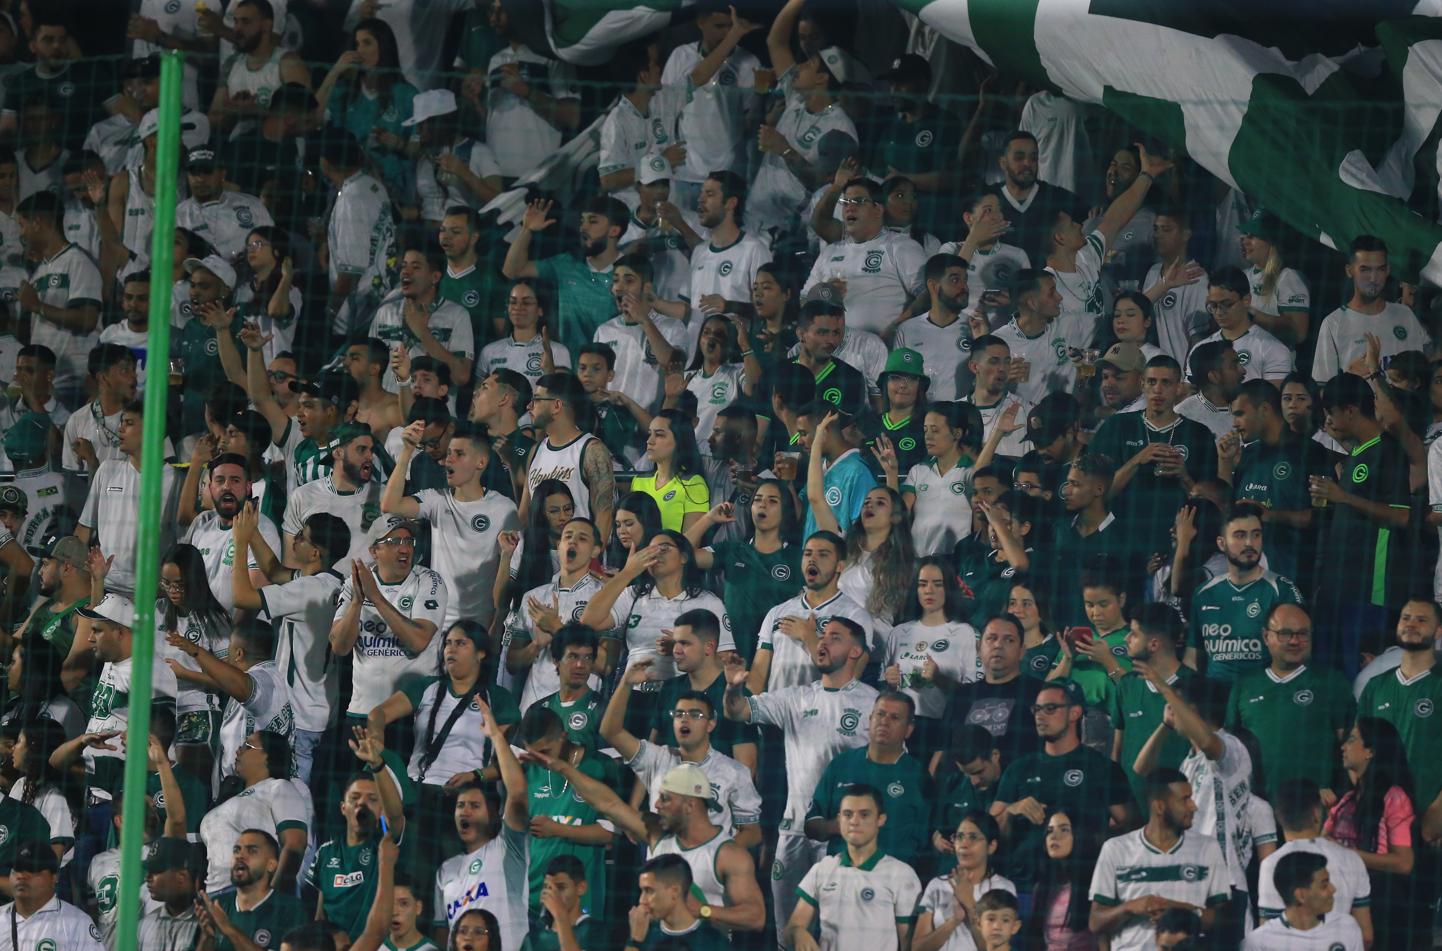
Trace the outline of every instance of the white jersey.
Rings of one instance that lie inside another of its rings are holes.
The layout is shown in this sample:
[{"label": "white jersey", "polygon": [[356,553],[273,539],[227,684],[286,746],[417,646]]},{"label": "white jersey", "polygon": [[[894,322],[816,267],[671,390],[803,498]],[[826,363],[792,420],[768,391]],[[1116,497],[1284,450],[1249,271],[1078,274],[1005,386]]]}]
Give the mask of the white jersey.
[{"label": "white jersey", "polygon": [[[233,567],[236,555],[234,537],[230,526],[223,525],[219,515],[214,509],[201,512],[191,524],[184,540],[198,549],[204,561],[212,592],[223,608],[232,613],[235,608],[233,581]],[[267,515],[259,514],[257,532],[276,554],[283,551],[280,536],[273,521]],[[247,559],[247,569],[258,569],[258,563],[253,556]]]},{"label": "white jersey", "polygon": [[495,915],[501,927],[503,947],[519,947],[527,932],[529,838],[525,830],[515,831],[502,820],[498,836],[471,853],[455,856],[445,861],[436,872],[433,916],[437,922],[451,928],[463,913],[472,908],[483,908]]},{"label": "white jersey", "polygon": [[553,446],[549,437],[542,440],[536,447],[527,470],[527,479],[532,496],[543,481],[555,480],[565,484],[572,494],[575,516],[591,517],[590,491],[582,477],[582,465],[584,453],[595,437],[589,434],[582,433],[570,442],[558,447]]},{"label": "white jersey", "polygon": [[860,866],[852,866],[847,852],[822,858],[807,872],[798,887],[798,897],[815,907],[820,923],[820,948],[824,951],[847,951],[858,948],[874,951],[896,951],[899,947],[897,924],[911,922],[921,893],[921,882],[909,865],[879,852]]},{"label": "white jersey", "polygon": [[262,604],[260,618],[278,622],[275,658],[276,667],[282,672],[291,698],[295,729],[321,733],[330,726],[338,698],[337,672],[329,648],[329,630],[335,614],[342,578],[335,571],[327,570],[310,576],[300,576],[282,584],[259,588]]},{"label": "white jersey", "polygon": [[499,82],[504,66],[515,65],[530,87],[558,101],[577,98],[574,69],[568,64],[539,55],[522,44],[504,46],[491,57],[486,70],[490,79],[487,103],[485,141],[491,145],[502,174],[507,178],[515,178],[529,174],[561,146],[562,132],[531,107],[530,103],[501,86]]},{"label": "white jersey", "polygon": [[130,255],[136,267],[148,267],[154,218],[154,196],[145,189],[144,178],[141,164],[126,168],[125,174],[128,182],[124,211],[124,216],[120,231],[121,242]]},{"label": "white jersey", "polygon": [[716,873],[719,851],[731,838],[731,834],[723,828],[706,841],[689,849],[682,846],[675,835],[665,835],[647,850],[647,859],[667,854],[680,856],[692,870],[692,894],[708,905],[723,907],[727,904],[724,884]]},{"label": "white jersey", "polygon": [[220,751],[216,764],[222,780],[233,773],[236,757],[249,736],[258,731],[277,733],[290,741],[294,730],[294,717],[290,694],[284,676],[274,660],[266,660],[246,670],[252,694],[243,702],[230,697],[226,702],[219,734]]},{"label": "white jersey", "polygon": [[1216,733],[1223,745],[1222,756],[1214,762],[1196,749],[1189,753],[1180,766],[1191,785],[1197,807],[1192,828],[1198,834],[1214,838],[1224,854],[1230,870],[1232,888],[1247,891],[1246,868],[1252,856],[1251,832],[1247,811],[1250,796],[1251,758],[1241,740],[1223,729]]},{"label": "white jersey", "polygon": [[388,194],[380,181],[363,172],[357,172],[343,182],[338,190],[327,225],[327,239],[329,250],[329,282],[333,288],[341,274],[355,275],[356,281],[353,297],[383,296],[393,284],[390,261],[395,255],[395,227]]},{"label": "white jersey", "polygon": [[[662,395],[662,374],[651,346],[639,324],[629,323],[624,316],[616,316],[602,324],[595,333],[594,341],[608,345],[615,351],[614,378],[611,387],[623,393],[649,411],[658,405]],[[675,318],[653,312],[650,316],[665,341],[672,347],[684,352],[688,345],[688,332],[685,324]]]},{"label": "white jersey", "polygon": [[[453,355],[469,359],[475,356],[473,328],[469,312],[459,304],[436,295],[433,299],[426,322],[427,328],[441,346]],[[405,346],[413,358],[427,355],[426,351],[406,323],[404,315],[405,299],[398,288],[388,296],[376,312],[371,322],[369,335],[384,341],[390,350],[399,345]],[[394,372],[388,365],[382,380],[383,387],[393,393],[398,387]],[[458,386],[465,381],[452,381]]]},{"label": "white jersey", "polygon": [[[128,726],[133,657],[120,661],[107,662],[103,666],[91,698],[85,732],[90,733],[117,731],[123,736]],[[173,705],[177,691],[177,679],[169,666],[162,663],[152,665],[151,702],[167,702]],[[124,760],[124,749],[107,749],[88,746],[82,751],[88,774],[94,775],[98,760],[112,760],[117,770]],[[110,790],[99,790],[103,795]]]},{"label": "white jersey", "polygon": [[[136,368],[137,392],[143,394],[148,346],[148,329],[137,331],[130,328],[128,321],[123,320],[102,329],[98,339],[99,344],[113,344],[126,347],[136,359]],[[65,448],[69,450],[71,440],[67,439]],[[119,412],[114,417],[118,427]]]},{"label": "white jersey", "polygon": [[828,600],[814,606],[807,601],[805,591],[773,607],[764,618],[758,632],[757,650],[766,649],[772,652],[767,688],[770,692],[785,687],[798,687],[816,682],[821,675],[804,645],[780,631],[780,621],[788,617],[804,618],[815,614],[818,635],[830,617],[840,616],[860,624],[865,632],[868,651],[875,652],[878,646],[875,631],[875,620],[860,602],[840,591]]},{"label": "white jersey", "polygon": [[1338,308],[1324,318],[1318,333],[1312,372],[1314,380],[1320,385],[1330,380],[1366,352],[1368,333],[1380,340],[1380,356],[1384,367],[1389,357],[1405,351],[1426,351],[1432,340],[1411,309],[1401,304],[1388,302],[1377,315],[1362,314],[1345,306]]},{"label": "white jersey", "polygon": [[983,440],[989,439],[1007,408],[1013,403],[1020,404],[1014,421],[1020,428],[1003,436],[997,446],[995,455],[1011,458],[1019,458],[1034,447],[1026,437],[1025,424],[1032,406],[1014,393],[1006,393],[996,402],[987,407],[975,402],[974,394],[962,397],[961,401],[973,404],[980,413],[984,425]]},{"label": "white jersey", "polygon": [[1036,337],[1027,336],[1015,319],[994,331],[995,335],[1003,339],[1008,345],[1012,361],[1025,360],[1029,365],[1029,375],[1015,385],[1015,394],[1028,405],[1034,405],[1051,392],[1071,392],[1075,385],[1075,367],[1070,358],[1069,348],[1075,345],[1068,338],[1062,317],[1052,320]]},{"label": "white jersey", "polygon": [[431,525],[431,565],[445,582],[449,597],[442,628],[446,629],[460,619],[473,619],[489,626],[495,610],[493,587],[499,564],[498,536],[500,532],[519,529],[520,523],[515,503],[501,493],[487,492],[475,501],[460,502],[450,490],[425,489],[413,496],[419,507],[419,517]]},{"label": "white jersey", "polygon": [[[534,389],[542,374],[544,348],[541,336],[537,334],[528,341],[519,342],[511,335],[483,346],[475,366],[474,379],[482,380],[498,369],[505,368],[524,375]],[[573,367],[572,359],[569,349],[563,344],[553,339],[551,343],[552,360],[557,369]]]},{"label": "white jersey", "polygon": [[[790,169],[780,155],[768,152],[764,155],[748,190],[747,212],[750,223],[759,231],[774,227],[784,230],[794,227],[795,220],[808,199],[809,191]],[[838,102],[833,102],[818,113],[811,113],[806,107],[804,95],[792,88],[798,69],[794,65],[778,78],[778,85],[786,100],[784,111],[775,126],[793,148],[814,168],[819,158],[818,142],[826,134],[835,130],[855,141],[859,140],[855,125]]]},{"label": "white jersey", "polygon": [[232,260],[244,252],[246,239],[253,228],[275,224],[270,213],[259,198],[239,191],[223,190],[217,199],[203,203],[192,197],[180,202],[176,209],[176,225],[191,230],[209,242],[225,259]]},{"label": "white jersey", "polygon": [[[100,260],[100,232],[96,222],[97,209],[93,209],[78,201],[66,200],[64,206],[62,223],[65,239],[81,248],[95,260]],[[0,260],[8,260],[20,254],[18,230],[11,232],[10,228],[14,227],[14,219],[0,211]],[[104,209],[99,209],[99,213],[109,213]],[[10,218],[9,224],[4,220]]]},{"label": "white jersey", "polygon": [[803,295],[817,284],[839,278],[845,280],[846,321],[848,328],[880,333],[895,322],[912,296],[924,287],[925,251],[914,239],[883,228],[875,237],[859,243],[848,238],[831,245],[818,256],[803,287]]},{"label": "white jersey", "polygon": [[56,519],[64,507],[64,487],[65,477],[58,472],[47,469],[21,470],[15,473],[14,485],[25,493],[28,505],[27,512],[15,537],[22,547],[26,549],[40,546],[42,540],[55,529]]},{"label": "white jersey", "polygon": [[[161,629],[171,608],[168,599],[161,597],[155,601],[155,614],[157,629],[157,640],[155,647],[158,662],[164,659],[174,659],[180,666],[192,671],[200,671],[199,663],[177,647],[170,646],[164,639],[173,631],[190,643],[196,644],[221,659],[227,658],[233,623],[230,614],[225,612],[204,613],[193,611],[186,615],[175,614],[175,624]],[[197,712],[219,713],[224,698],[191,682],[177,680],[176,713],[181,714]]]},{"label": "white jersey", "polygon": [[[224,62],[220,70],[227,93],[232,97],[239,93],[249,93],[254,100],[254,105],[263,111],[269,109],[271,97],[279,89],[283,82],[280,63],[288,51],[281,45],[277,43],[270,56],[257,68],[252,68],[248,61],[248,54],[237,52]],[[252,121],[239,123],[230,135],[235,138],[246,129],[255,125]],[[275,27],[283,29],[285,20],[281,17],[275,21]]]},{"label": "white jersey", "polygon": [[372,479],[356,490],[344,491],[337,488],[332,475],[327,475],[293,489],[287,499],[281,527],[286,538],[294,538],[302,529],[306,521],[311,515],[322,512],[331,514],[341,519],[349,529],[350,545],[345,557],[346,565],[352,559],[366,559],[369,546],[365,534],[371,523],[381,516],[380,501],[385,486]]},{"label": "white jersey", "polygon": [[295,780],[268,777],[209,810],[200,823],[199,836],[207,851],[208,867],[204,888],[211,895],[229,886],[234,843],[245,830],[255,828],[267,831],[279,840],[281,833],[292,828],[311,829],[314,817],[310,801],[310,791]]},{"label": "white jersey", "polygon": [[692,610],[708,610],[721,622],[717,652],[736,651],[728,614],[721,599],[707,591],[688,592],[684,590],[674,598],[666,598],[653,587],[641,595],[633,590],[621,594],[611,611],[610,626],[618,635],[623,631],[627,653],[626,665],[628,669],[640,660],[652,660],[649,680],[640,688],[646,691],[658,691],[664,682],[678,675],[670,654],[661,654],[655,644],[664,632],[671,628],[679,615]]},{"label": "white jersey", "polygon": [[[506,622],[507,651],[512,640],[520,636],[529,640],[535,638],[535,629],[526,606],[531,598],[548,607],[554,602],[559,615],[564,621],[578,622],[588,603],[602,587],[602,582],[587,571],[572,587],[562,587],[559,574],[548,583],[532,589],[523,596],[518,606],[509,613]],[[533,704],[560,689],[559,674],[547,649],[538,653],[528,674],[518,705],[522,715]],[[588,679],[588,687],[599,692],[603,685],[600,677],[593,673]],[[505,658],[503,650],[502,667]]]},{"label": "white jersey", "polygon": [[[67,244],[62,249],[36,266],[29,279],[43,303],[60,308],[68,308],[91,303],[98,308],[101,302],[101,276],[96,264],[83,250],[72,244]],[[87,365],[88,355],[96,339],[94,332],[83,333],[66,328],[36,312],[23,312],[20,320],[29,322],[32,344],[49,347],[56,355],[55,382],[57,386],[83,379],[88,375]]]},{"label": "white jersey", "polygon": [[749,302],[751,298],[751,286],[759,269],[771,261],[772,251],[769,242],[762,237],[743,230],[735,242],[721,248],[708,241],[693,248],[690,256],[688,301],[692,304],[690,323],[694,329],[691,339],[693,353],[703,319],[698,307],[702,297],[715,294],[729,301]]},{"label": "white jersey", "polygon": [[[709,810],[709,820],[720,827],[726,836],[735,836],[738,826],[759,823],[761,814],[761,801],[748,767],[711,747],[703,759],[695,763],[705,774],[710,784],[712,798],[716,805]],[[639,741],[636,754],[626,762],[649,792],[650,808],[654,811],[661,792],[660,785],[667,772],[684,762],[678,749],[653,743],[643,739]]]},{"label": "white jersey", "polygon": [[883,667],[900,666],[902,691],[911,696],[916,706],[916,715],[935,718],[944,716],[948,693],[934,683],[929,685],[920,678],[921,669],[928,658],[935,662],[939,673],[954,684],[969,683],[978,679],[979,665],[977,648],[978,634],[970,624],[951,621],[935,626],[925,626],[918,620],[897,625],[888,633],[884,650]]},{"label": "white jersey", "polygon": [[[445,726],[463,697],[452,689],[450,678],[443,676],[413,683],[404,690],[414,710],[411,720],[415,730],[414,743],[407,767],[408,776],[414,782],[439,787],[458,774],[468,772],[490,762],[493,751],[484,730],[485,718],[480,711],[479,700],[488,698],[488,694],[477,694],[459,714],[450,730],[446,731]],[[439,743],[433,759],[426,763],[428,747]],[[435,731],[428,739],[427,732],[432,723]],[[493,705],[497,698],[489,698]],[[486,684],[479,683],[482,691]]]},{"label": "white jersey", "polygon": [[734,49],[707,83],[697,88],[689,76],[706,55],[701,51],[699,41],[677,46],[667,58],[661,78],[662,87],[683,87],[688,95],[680,116],[678,139],[686,144],[686,161],[674,173],[675,180],[700,183],[714,170],[743,171],[745,166],[744,145],[747,131],[746,120],[759,61],[753,54],[739,47]]},{"label": "white jersey", "polygon": [[[49,827],[51,844],[61,844],[66,847],[60,861],[62,868],[70,864],[74,856],[74,846],[78,824],[76,816],[66,797],[56,785],[47,782],[35,796],[32,805],[46,821]],[[29,787],[28,777],[20,776],[9,791],[8,798],[23,802]]]},{"label": "white jersey", "polygon": [[[1252,324],[1244,334],[1229,341],[1236,352],[1246,380],[1263,379],[1275,382],[1279,385],[1294,368],[1295,354],[1276,337],[1260,326]],[[1227,338],[1219,331],[1204,339],[1201,343],[1222,342]]]},{"label": "white jersey", "polygon": [[1326,915],[1323,921],[1309,931],[1300,931],[1289,924],[1284,917],[1273,918],[1249,934],[1242,945],[1244,951],[1336,951],[1363,951],[1364,943],[1360,927],[1352,916],[1338,913],[1334,910]]},{"label": "white jersey", "polygon": [[702,455],[710,456],[709,438],[712,433],[721,410],[735,403],[744,397],[745,373],[743,364],[732,363],[719,366],[715,373],[708,376],[703,369],[694,371],[688,376],[687,389],[695,395],[697,400],[697,424],[695,430],[695,439]]},{"label": "white jersey", "polygon": [[1261,268],[1252,266],[1247,269],[1247,276],[1251,286],[1252,308],[1263,313],[1279,315],[1287,311],[1309,312],[1310,307],[1310,294],[1305,282],[1295,270],[1284,267],[1279,271],[1270,291],[1264,291],[1264,276]]},{"label": "white jersey", "polygon": [[[134,593],[141,486],[141,473],[126,457],[101,463],[91,480],[89,491],[78,523],[91,529],[91,542],[98,541],[102,551],[115,559],[106,577],[107,587],[128,596]],[[161,475],[161,519],[159,529],[159,550],[165,551],[174,540],[175,509],[180,481],[173,467],[164,466]]]},{"label": "white jersey", "polygon": [[[446,586],[439,573],[415,565],[403,580],[392,585],[376,578],[380,593],[397,611],[415,621],[428,621],[437,626],[425,648],[414,654],[402,643],[376,608],[367,601],[360,611],[359,622],[360,633],[353,647],[353,693],[347,715],[363,718],[398,690],[404,689],[418,679],[437,676],[440,669],[440,645],[443,635],[439,626],[444,618],[448,597]],[[354,591],[352,579],[346,578],[341,588],[335,616],[341,616],[358,593]]]},{"label": "white jersey", "polygon": [[19,149],[13,153],[18,166],[17,199],[21,203],[34,194],[46,191],[59,197],[65,192],[63,170],[69,160],[71,152],[67,149],[62,149],[57,156],[46,165],[38,168],[31,165],[26,155],[26,149]]},{"label": "white jersey", "polygon": [[1087,233],[1084,246],[1075,254],[1074,271],[1059,271],[1049,265],[1045,270],[1055,278],[1056,287],[1062,299],[1061,314],[1056,320],[1071,347],[1085,347],[1091,342],[1098,321],[1102,319],[1104,301],[1101,274],[1109,250],[1105,237],[1099,232],[1094,230]]},{"label": "white jersey", "polygon": [[[957,903],[950,875],[938,875],[927,884],[918,902],[917,916],[930,915],[933,929],[938,929],[954,917]],[[992,890],[1002,890],[1016,896],[1016,887],[1012,881],[1002,876],[994,874],[973,884],[973,901]],[[937,951],[975,951],[976,947],[968,927],[960,926]]]},{"label": "white jersey", "polygon": [[839,689],[825,688],[819,680],[800,686],[775,689],[747,698],[752,724],[778,726],[783,732],[788,788],[786,805],[779,828],[782,835],[803,836],[805,819],[816,784],[825,768],[836,755],[847,750],[865,747],[869,741],[869,716],[879,693],[876,689],[853,679]]},{"label": "white jersey", "polygon": [[186,906],[180,915],[172,915],[161,905],[152,910],[145,911],[138,925],[137,951],[168,951],[173,948],[183,948],[192,947],[200,933],[200,921],[193,903]]},{"label": "white jersey", "polygon": [[74,443],[81,438],[87,440],[93,448],[98,463],[124,459],[124,455],[120,449],[120,437],[118,431],[122,414],[121,409],[110,415],[105,415],[97,399],[86,404],[68,418],[64,425],[61,468],[69,472],[82,472],[87,468],[74,451]]},{"label": "white jersey", "polygon": [[1329,916],[1349,916],[1354,907],[1369,907],[1371,902],[1369,873],[1357,853],[1324,837],[1307,839],[1291,839],[1265,858],[1260,863],[1256,905],[1263,920],[1280,916],[1285,907],[1274,880],[1276,866],[1282,857],[1293,852],[1311,852],[1325,857],[1330,880],[1335,888],[1333,909]]},{"label": "white jersey", "polygon": [[105,951],[99,926],[81,909],[53,896],[45,905],[28,917],[21,915],[14,903],[0,911],[0,951],[49,951],[60,948],[66,951]]},{"label": "white jersey", "polygon": [[[673,142],[675,119],[672,103],[677,97],[671,94],[681,91],[662,87],[650,100],[646,114],[642,114],[628,95],[619,95],[603,118],[599,134],[597,173],[602,178],[626,170],[636,170],[643,157],[649,162],[658,163],[668,179],[674,177],[673,169],[661,153]],[[634,184],[612,192],[612,196],[622,201],[633,212],[639,204],[639,197]]]},{"label": "white jersey", "polygon": [[[1139,829],[1105,841],[1095,866],[1090,887],[1091,899],[1098,905],[1113,907],[1144,896],[1155,896],[1201,908],[1215,907],[1230,899],[1229,877],[1226,863],[1215,839],[1194,830],[1185,831],[1171,849],[1163,851],[1152,845],[1145,837],[1145,829]],[[1146,951],[1155,947],[1155,928],[1151,918],[1130,915],[1111,938],[1114,951]]]},{"label": "white jersey", "polygon": [[1233,422],[1229,404],[1216,405],[1211,403],[1199,392],[1179,401],[1173,409],[1177,414],[1206,426],[1218,439],[1233,431]]},{"label": "white jersey", "polygon": [[[120,852],[117,848],[102,852],[92,858],[86,874],[86,886],[96,905],[101,940],[106,948],[113,948],[118,916],[119,881],[121,859]],[[142,914],[147,914],[164,906],[152,898],[147,884],[143,879],[139,885],[139,896]]]},{"label": "white jersey", "polygon": [[[973,300],[978,300],[986,292],[1012,293],[1016,272],[1032,267],[1029,256],[1022,248],[997,241],[990,249],[978,248],[967,262],[967,281],[969,293]],[[957,254],[961,246],[961,242],[946,242],[939,247],[938,253]]]},{"label": "white jersey", "polygon": [[[1205,306],[1210,283],[1205,275],[1193,283],[1170,289],[1153,304],[1153,320],[1161,349],[1180,363],[1183,367],[1187,366],[1186,358],[1190,350],[1190,340],[1202,329],[1213,324]],[[1152,264],[1141,285],[1144,291],[1161,281],[1163,264],[1159,262]]]},{"label": "white jersey", "polygon": [[1094,170],[1089,166],[1082,168],[1092,154],[1085,123],[1090,108],[1061,94],[1044,90],[1031,94],[1022,107],[1019,128],[1032,134],[1036,138],[1040,159],[1036,176],[1045,182],[1075,193],[1083,176],[1089,177]]},{"label": "white jersey", "polygon": [[916,551],[919,555],[944,554],[949,556],[959,541],[972,534],[972,513],[968,497],[973,471],[973,467],[955,464],[944,474],[939,473],[936,459],[929,458],[911,467],[904,479],[902,491],[910,490],[915,497],[912,513],[912,533]]},{"label": "white jersey", "polygon": [[931,401],[955,401],[963,393],[972,376],[967,364],[972,354],[972,339],[968,322],[960,316],[944,327],[934,323],[929,313],[907,319],[898,326],[893,342],[895,349],[908,348],[915,349],[923,355],[925,370],[930,381],[927,391],[927,399]]}]

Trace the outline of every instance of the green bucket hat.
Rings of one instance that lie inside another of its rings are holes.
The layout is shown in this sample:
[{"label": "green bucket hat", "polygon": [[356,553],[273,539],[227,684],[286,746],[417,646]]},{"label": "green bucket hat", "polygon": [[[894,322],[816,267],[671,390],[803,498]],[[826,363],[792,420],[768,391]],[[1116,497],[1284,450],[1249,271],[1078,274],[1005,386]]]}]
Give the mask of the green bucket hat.
[{"label": "green bucket hat", "polygon": [[42,461],[47,455],[49,436],[52,425],[49,417],[41,413],[29,412],[16,421],[5,434],[3,446],[5,454],[20,468],[30,468]]},{"label": "green bucket hat", "polygon": [[884,388],[890,375],[895,374],[919,378],[923,392],[929,385],[929,379],[925,373],[923,356],[919,351],[909,348],[898,348],[889,354],[883,371],[878,378],[879,385]]}]

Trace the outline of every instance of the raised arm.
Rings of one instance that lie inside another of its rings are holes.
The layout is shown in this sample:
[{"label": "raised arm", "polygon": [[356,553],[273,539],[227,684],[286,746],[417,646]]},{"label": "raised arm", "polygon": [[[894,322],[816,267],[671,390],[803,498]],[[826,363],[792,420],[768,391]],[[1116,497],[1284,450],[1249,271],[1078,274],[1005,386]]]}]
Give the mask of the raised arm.
[{"label": "raised arm", "polygon": [[650,546],[631,551],[626,563],[591,597],[579,621],[597,632],[612,630],[612,608],[633,581],[652,567],[659,558],[659,553]]},{"label": "raised arm", "polygon": [[396,460],[396,464],[390,473],[380,503],[381,512],[389,514],[397,514],[414,519],[419,515],[419,504],[416,499],[405,496],[405,482],[410,463],[416,452],[424,435],[425,422],[420,419],[406,426],[402,434],[402,445]]},{"label": "raised arm", "polygon": [[1174,164],[1165,158],[1148,153],[1142,144],[1136,143],[1142,168],[1133,183],[1113,201],[1103,214],[1095,229],[1103,238],[1108,248],[1122,228],[1140,208],[1155,178],[1171,168]]},{"label": "raised arm", "polygon": [[726,686],[723,696],[724,714],[728,719],[743,722],[751,722],[751,709],[746,690],[746,684],[749,673],[743,660],[734,654],[728,658],[724,671]]},{"label": "raised arm", "polygon": [[766,44],[772,68],[779,77],[792,67],[796,61],[791,49],[791,41],[798,21],[805,4],[803,0],[787,0],[785,5],[775,18],[767,36]]},{"label": "raised arm", "polygon": [[389,826],[389,838],[398,841],[404,832],[406,822],[402,795],[384,758],[384,730],[376,730],[357,726],[352,728],[353,738],[347,741],[351,749],[367,766],[375,777],[384,815]]},{"label": "raised arm", "polygon": [[535,263],[530,260],[530,246],[533,233],[545,229],[556,221],[548,216],[554,202],[538,199],[530,203],[523,215],[520,224],[520,229],[515,239],[509,246],[501,267],[502,273],[509,280],[536,277],[538,273]]},{"label": "raised arm", "polygon": [[735,521],[734,505],[729,502],[723,502],[714,506],[706,513],[683,530],[683,534],[692,545],[697,566],[703,571],[710,571],[715,563],[715,554],[703,550],[702,543],[707,533],[714,527],[718,525],[731,523]]},{"label": "raised arm", "polygon": [[173,658],[166,658],[166,662],[176,674],[177,679],[213,686],[226,695],[242,704],[249,700],[255,691],[254,682],[249,674],[217,657],[199,644],[190,641],[177,632],[171,631],[166,638],[167,643],[196,661],[200,668],[200,677]]},{"label": "raised arm", "polygon": [[507,795],[504,807],[504,821],[513,831],[523,834],[527,833],[529,824],[528,787],[523,770],[489,705],[478,697],[473,700],[483,718],[482,730],[491,743]]},{"label": "raised arm", "polygon": [[654,665],[652,660],[640,660],[627,669],[621,683],[614,692],[599,725],[599,735],[621,754],[622,762],[629,762],[636,756],[640,746],[640,740],[624,728],[624,724],[632,691],[636,686],[645,681],[650,670]]},{"label": "raised arm", "polygon": [[263,335],[256,327],[248,326],[240,330],[239,337],[247,352],[246,377],[246,391],[251,402],[270,424],[272,432],[272,442],[278,445],[284,438],[291,420],[271,392],[263,355],[263,348],[271,339],[270,335]]},{"label": "raised arm", "polygon": [[818,425],[812,441],[812,450],[809,455],[806,487],[809,505],[815,519],[817,529],[844,535],[844,530],[840,528],[839,521],[826,498],[821,447],[827,430],[837,419],[836,412],[828,412]]},{"label": "raised arm", "polygon": [[527,753],[528,758],[543,767],[561,773],[572,786],[576,793],[600,813],[615,823],[617,827],[639,843],[650,843],[650,832],[641,814],[627,803],[607,785],[583,773],[567,760],[557,760],[537,753]]}]

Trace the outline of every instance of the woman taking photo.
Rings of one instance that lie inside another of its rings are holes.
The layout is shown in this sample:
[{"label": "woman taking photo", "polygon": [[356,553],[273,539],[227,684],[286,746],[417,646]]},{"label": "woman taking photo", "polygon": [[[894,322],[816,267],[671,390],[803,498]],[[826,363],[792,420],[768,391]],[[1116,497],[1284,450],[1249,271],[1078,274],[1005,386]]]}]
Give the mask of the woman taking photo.
[{"label": "woman taking photo", "polygon": [[723,578],[722,599],[731,622],[738,653],[747,660],[754,655],[761,623],[770,609],[795,595],[801,584],[800,547],[795,541],[800,522],[789,493],[777,479],[764,479],[759,482],[749,505],[754,534],[744,542],[721,542],[701,548],[701,541],[714,526],[736,522],[734,503],[726,502],[714,507],[684,533],[694,547],[697,566],[703,571],[719,570]]},{"label": "woman taking photo", "polygon": [[242,320],[257,326],[262,335],[269,338],[262,350],[266,366],[281,353],[292,350],[293,332],[301,313],[302,297],[300,290],[294,286],[289,240],[283,229],[272,226],[261,226],[252,230],[245,241],[245,257],[251,275],[236,291],[236,309]]},{"label": "woman taking photo", "polygon": [[368,156],[376,165],[392,200],[407,199],[414,187],[412,163],[403,152],[408,131],[404,124],[412,115],[416,89],[403,79],[397,44],[391,27],[379,18],[366,18],[357,23],[352,33],[353,49],[342,53],[316,92],[316,99],[329,124],[347,129],[365,149]]},{"label": "woman taking photo", "polygon": [[656,466],[653,473],[635,476],[631,484],[632,491],[652,496],[660,512],[662,528],[674,532],[681,532],[701,518],[710,509],[709,488],[705,479],[695,431],[684,415],[677,409],[663,409],[651,419],[646,442],[646,457]]}]

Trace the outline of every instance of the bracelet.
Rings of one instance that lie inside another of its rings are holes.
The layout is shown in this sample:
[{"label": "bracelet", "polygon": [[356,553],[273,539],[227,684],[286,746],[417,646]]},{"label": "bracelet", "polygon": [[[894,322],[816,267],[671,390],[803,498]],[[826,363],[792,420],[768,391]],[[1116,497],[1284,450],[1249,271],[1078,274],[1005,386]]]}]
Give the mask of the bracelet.
[{"label": "bracelet", "polygon": [[796,150],[792,147],[788,147],[782,151],[781,155],[783,159],[788,157],[794,154]]},{"label": "bracelet", "polygon": [[739,352],[743,359],[750,356],[754,355],[754,349],[746,349]]},{"label": "bracelet", "polygon": [[1138,171],[1138,177],[1144,175],[1151,180],[1155,181],[1155,177],[1149,172],[1145,170]]},{"label": "bracelet", "polygon": [[397,386],[400,388],[409,388],[412,386],[412,382],[409,378],[404,380],[397,379]]},{"label": "bracelet", "polygon": [[1114,681],[1122,679],[1127,674],[1126,670],[1118,666],[1107,673],[1108,678]]}]

